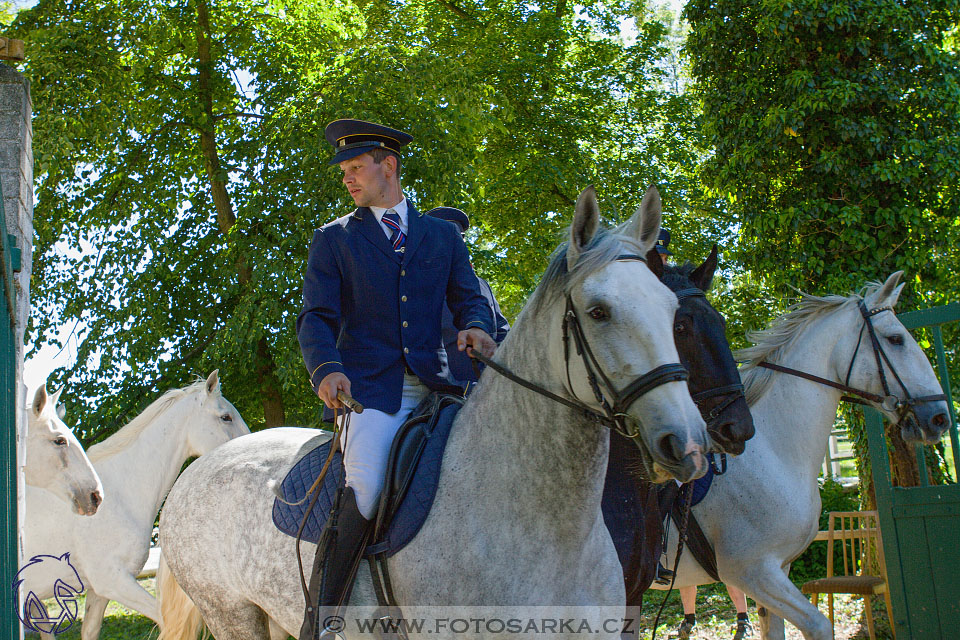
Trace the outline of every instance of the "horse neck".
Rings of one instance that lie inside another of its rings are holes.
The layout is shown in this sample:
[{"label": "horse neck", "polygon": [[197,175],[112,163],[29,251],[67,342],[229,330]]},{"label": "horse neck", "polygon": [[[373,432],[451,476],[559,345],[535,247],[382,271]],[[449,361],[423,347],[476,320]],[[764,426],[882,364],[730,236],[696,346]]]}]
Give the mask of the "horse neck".
[{"label": "horse neck", "polygon": [[[582,413],[520,386],[492,370],[487,370],[459,417],[453,433],[457,474],[451,496],[453,500],[468,499],[476,506],[478,517],[484,518],[484,513],[502,515],[504,508],[520,516],[525,533],[549,546],[551,538],[561,543],[578,544],[591,532],[597,522],[609,450],[609,430],[582,417]],[[550,334],[528,314],[527,318],[521,316],[494,357],[518,375],[565,397],[561,366],[551,363],[551,350],[544,337]],[[559,321],[561,310],[554,309],[537,315]]]},{"label": "horse neck", "polygon": [[110,485],[104,490],[112,495],[121,494],[126,498],[126,509],[135,515],[136,519],[152,523],[164,500],[177,478],[180,470],[188,457],[186,430],[195,412],[196,396],[191,394],[174,403],[151,421],[126,448],[95,463],[104,485]]},{"label": "horse neck", "polygon": [[[762,441],[771,449],[791,468],[796,468],[806,477],[816,478],[819,472],[827,441],[836,419],[836,414],[842,393],[836,389],[789,374],[772,371],[772,382],[764,395],[750,408],[756,421],[758,416],[764,424],[757,424],[755,440]],[[843,354],[838,353],[838,344],[843,331],[846,322],[852,323],[856,320],[844,311],[836,311],[812,322],[776,357],[775,363],[837,382],[839,369],[845,365],[839,361]],[[753,448],[762,450],[752,442],[747,444],[747,453]]]}]

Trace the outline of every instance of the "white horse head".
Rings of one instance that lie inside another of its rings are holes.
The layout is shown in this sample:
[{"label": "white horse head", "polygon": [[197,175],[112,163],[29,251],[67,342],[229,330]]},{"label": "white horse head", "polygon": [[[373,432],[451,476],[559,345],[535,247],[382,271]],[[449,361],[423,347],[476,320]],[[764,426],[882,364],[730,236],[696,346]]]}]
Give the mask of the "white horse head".
[{"label": "white horse head", "polygon": [[[661,366],[680,362],[673,338],[673,318],[678,305],[677,298],[641,259],[654,246],[659,233],[661,217],[659,192],[651,186],[631,220],[621,228],[624,233],[599,231],[599,210],[594,189],[590,186],[579,197],[564,260],[555,259],[545,274],[535,312],[549,302],[555,308],[548,317],[563,317],[562,308],[568,298],[583,330],[584,339],[595,359],[599,388],[610,404],[639,378]],[[636,442],[657,476],[669,475],[685,482],[706,472],[706,453],[709,441],[704,424],[684,381],[669,381],[653,386],[620,410],[639,428]],[[584,361],[572,343],[567,354],[563,353],[562,323],[550,322],[549,344],[554,352],[549,360],[560,369],[552,374],[561,380],[571,395],[596,410],[601,410]]]},{"label": "white horse head", "polygon": [[[937,443],[950,425],[948,408],[945,400],[923,401],[924,397],[937,396],[943,393],[929,360],[914,338],[898,319],[893,310],[905,284],[898,284],[904,271],[896,271],[881,285],[874,283],[868,286],[863,297],[863,306],[871,316],[865,322],[871,323],[879,345],[880,352],[874,352],[868,324],[863,324],[862,341],[849,375],[850,385],[884,396],[891,395],[904,404],[897,408],[886,402],[878,407],[894,423],[899,422],[903,439],[909,443]],[[855,353],[857,336],[851,335],[843,342],[851,354]],[[915,404],[909,399],[921,399]]]},{"label": "white horse head", "polygon": [[27,484],[45,489],[72,505],[79,515],[93,515],[101,504],[103,497],[103,489],[100,479],[78,440],[63,421],[63,407],[57,404],[62,389],[52,395],[48,395],[45,383],[36,392],[28,417],[27,451],[25,478]]},{"label": "white horse head", "polygon": [[221,395],[218,370],[214,370],[205,381],[203,392],[196,395],[199,405],[198,410],[185,432],[190,456],[200,456],[233,438],[250,433],[249,428],[235,407]]}]

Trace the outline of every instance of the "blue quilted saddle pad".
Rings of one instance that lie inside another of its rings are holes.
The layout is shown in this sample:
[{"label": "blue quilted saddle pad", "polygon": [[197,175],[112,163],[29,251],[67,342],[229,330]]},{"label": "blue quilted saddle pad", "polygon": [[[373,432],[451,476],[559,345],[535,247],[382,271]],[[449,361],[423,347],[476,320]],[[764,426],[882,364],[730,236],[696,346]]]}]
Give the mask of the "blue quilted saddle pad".
[{"label": "blue quilted saddle pad", "polygon": [[[436,426],[426,440],[412,480],[388,527],[385,539],[374,547],[378,553],[382,552],[389,556],[396,553],[412,540],[419,531],[428,514],[436,493],[443,456],[454,418],[461,405],[457,404],[443,407],[440,411]],[[277,529],[294,537],[308,509],[310,499],[294,505],[301,500],[319,473],[328,455],[331,442],[327,442],[312,450],[294,465],[282,482],[279,491],[283,499],[274,499],[273,520]],[[321,492],[307,519],[301,539],[313,543],[317,542],[332,509],[337,490],[343,477],[342,456],[337,451],[324,481]]]}]

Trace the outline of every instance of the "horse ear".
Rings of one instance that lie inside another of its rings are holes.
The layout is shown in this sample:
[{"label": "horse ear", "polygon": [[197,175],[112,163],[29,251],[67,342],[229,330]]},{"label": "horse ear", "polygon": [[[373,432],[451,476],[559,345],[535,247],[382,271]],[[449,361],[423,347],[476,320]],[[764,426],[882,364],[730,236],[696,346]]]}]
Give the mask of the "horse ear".
[{"label": "horse ear", "polygon": [[47,403],[48,397],[45,384],[37,389],[32,405],[32,409],[35,416],[39,416],[42,414],[43,410]]},{"label": "horse ear", "polygon": [[714,243],[711,253],[705,261],[691,273],[689,277],[696,287],[705,292],[709,290],[716,269],[718,265],[718,246]]},{"label": "horse ear", "polygon": [[660,195],[655,185],[651,185],[646,192],[640,206],[634,214],[629,224],[632,234],[641,246],[641,250],[644,254],[655,245],[659,235],[661,222],[661,210],[662,204]]},{"label": "horse ear", "polygon": [[219,393],[219,383],[218,368],[211,373],[209,375],[206,381],[206,391],[209,396],[215,393]]},{"label": "horse ear", "polygon": [[49,396],[49,404],[56,407],[59,403],[59,399],[65,387],[61,387]]},{"label": "horse ear", "polygon": [[576,203],[574,219],[570,229],[570,238],[566,254],[568,271],[572,270],[583,251],[591,243],[599,225],[599,209],[594,187],[591,185],[582,191]]},{"label": "horse ear", "polygon": [[864,302],[868,308],[874,308],[886,306],[894,307],[899,298],[900,294],[905,283],[897,286],[903,274],[902,270],[891,274],[880,288],[873,294],[867,297]]},{"label": "horse ear", "polygon": [[660,281],[662,280],[664,272],[664,264],[659,252],[654,247],[647,252],[645,257],[647,265]]},{"label": "horse ear", "polygon": [[70,558],[70,552],[66,552],[60,556],[58,560],[69,562]]}]

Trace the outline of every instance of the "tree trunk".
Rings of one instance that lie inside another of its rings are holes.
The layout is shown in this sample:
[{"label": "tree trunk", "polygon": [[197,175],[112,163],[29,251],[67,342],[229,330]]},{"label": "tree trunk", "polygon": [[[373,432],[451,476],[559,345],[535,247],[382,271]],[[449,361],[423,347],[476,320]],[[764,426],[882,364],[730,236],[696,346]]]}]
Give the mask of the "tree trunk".
[{"label": "tree trunk", "polygon": [[[197,51],[198,87],[203,113],[202,123],[200,127],[200,144],[217,218],[219,230],[226,238],[236,221],[227,184],[228,175],[221,165],[218,153],[213,98],[211,38],[209,8],[206,0],[197,0]],[[281,389],[276,373],[276,364],[264,333],[258,341],[253,363],[259,386],[265,426],[270,427],[283,425],[285,421],[285,412]],[[241,250],[236,250],[235,264],[241,289],[249,292],[252,281],[252,271]]]},{"label": "tree trunk", "polygon": [[913,446],[905,443],[900,434],[900,426],[887,424],[885,428],[887,440],[890,444],[891,480],[893,486],[906,487],[920,486],[920,472]]}]

